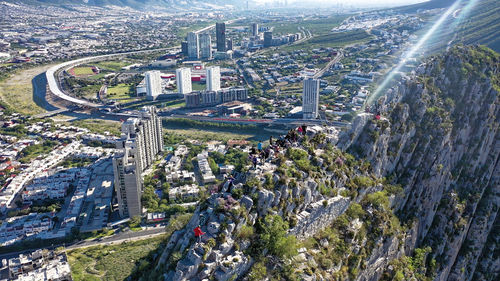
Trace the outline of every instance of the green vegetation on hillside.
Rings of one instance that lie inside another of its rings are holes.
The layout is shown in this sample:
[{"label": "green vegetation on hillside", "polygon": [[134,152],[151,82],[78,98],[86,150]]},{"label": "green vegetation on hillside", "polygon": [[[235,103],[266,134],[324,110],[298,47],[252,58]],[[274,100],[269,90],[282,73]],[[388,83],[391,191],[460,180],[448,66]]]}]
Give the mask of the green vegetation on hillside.
[{"label": "green vegetation on hillside", "polygon": [[454,33],[458,33],[458,40],[466,44],[482,44],[487,46],[500,53],[500,6],[498,0],[482,0],[484,1],[479,1],[471,7],[470,15],[462,23]]},{"label": "green vegetation on hillside", "polygon": [[68,252],[68,258],[71,268],[73,280],[77,281],[100,280],[124,280],[136,271],[148,267],[153,260],[153,256],[162,242],[166,238],[163,236],[153,238],[139,241],[122,243],[117,245],[101,246],[72,250]]}]

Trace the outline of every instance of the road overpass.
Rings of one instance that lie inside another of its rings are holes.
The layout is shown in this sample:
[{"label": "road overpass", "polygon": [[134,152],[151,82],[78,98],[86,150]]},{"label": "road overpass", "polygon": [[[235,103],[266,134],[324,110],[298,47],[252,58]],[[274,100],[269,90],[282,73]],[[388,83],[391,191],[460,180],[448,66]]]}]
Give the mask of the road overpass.
[{"label": "road overpass", "polygon": [[[81,64],[111,59],[134,54],[141,54],[162,51],[180,49],[180,45],[175,47],[163,48],[158,49],[134,51],[103,55],[77,59],[59,64],[50,68],[46,71],[46,75],[49,92],[59,98],[70,103],[80,107],[91,108],[99,108],[103,106],[102,104],[93,103],[89,101],[70,96],[62,90],[59,79],[56,75],[62,71],[64,71]],[[203,32],[211,29],[215,27],[215,25],[210,25],[195,32],[198,33]],[[226,21],[226,24],[230,24],[240,19],[236,19],[234,20]]]},{"label": "road overpass", "polygon": [[60,64],[52,67],[47,70],[46,74],[48,89],[51,93],[61,99],[71,103],[75,105],[90,108],[101,108],[102,104],[93,103],[86,100],[73,97],[65,93],[61,88],[60,84],[56,75],[60,72],[82,64],[87,63],[98,61],[107,60],[128,55],[135,54],[148,53],[175,49],[178,47],[172,47],[170,48],[166,48],[150,50],[135,51],[120,53],[105,55],[84,58],[66,62]]}]

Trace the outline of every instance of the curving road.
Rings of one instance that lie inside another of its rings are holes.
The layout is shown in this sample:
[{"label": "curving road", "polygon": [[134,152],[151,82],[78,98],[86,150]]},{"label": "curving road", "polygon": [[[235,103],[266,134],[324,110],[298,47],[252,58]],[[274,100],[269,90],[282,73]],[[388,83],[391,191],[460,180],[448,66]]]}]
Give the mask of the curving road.
[{"label": "curving road", "polygon": [[75,60],[66,62],[49,68],[46,72],[46,77],[48,86],[50,91],[56,96],[64,100],[77,105],[92,108],[98,108],[103,105],[90,102],[86,100],[76,98],[69,95],[64,92],[61,88],[58,80],[56,74],[60,71],[69,69],[72,67],[85,63],[109,59],[111,58],[134,54],[149,53],[158,51],[173,50],[179,47],[172,47],[170,48],[166,48],[150,50],[135,51],[113,54],[90,57]]},{"label": "curving road", "polygon": [[[90,57],[78,59],[62,63],[58,65],[54,66],[50,68],[46,71],[46,77],[48,86],[50,91],[56,96],[75,105],[90,108],[99,108],[103,106],[102,104],[98,104],[85,100],[76,98],[69,95],[64,92],[61,87],[58,80],[57,75],[60,71],[69,69],[75,66],[85,63],[97,61],[134,54],[139,54],[171,50],[180,49],[180,46],[173,47],[156,49],[126,52],[104,55]],[[215,24],[196,31],[198,33],[214,28]],[[226,24],[230,24],[240,19],[236,19],[234,20],[226,21]]]}]

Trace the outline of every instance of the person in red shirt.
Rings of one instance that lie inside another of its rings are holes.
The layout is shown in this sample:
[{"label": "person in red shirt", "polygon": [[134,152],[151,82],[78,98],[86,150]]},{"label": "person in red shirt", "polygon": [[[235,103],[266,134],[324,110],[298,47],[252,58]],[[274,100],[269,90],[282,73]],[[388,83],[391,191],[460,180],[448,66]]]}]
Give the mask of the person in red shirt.
[{"label": "person in red shirt", "polygon": [[195,228],[194,231],[195,237],[199,238],[198,239],[198,242],[201,242],[201,236],[205,234],[201,229],[201,227],[199,226]]}]

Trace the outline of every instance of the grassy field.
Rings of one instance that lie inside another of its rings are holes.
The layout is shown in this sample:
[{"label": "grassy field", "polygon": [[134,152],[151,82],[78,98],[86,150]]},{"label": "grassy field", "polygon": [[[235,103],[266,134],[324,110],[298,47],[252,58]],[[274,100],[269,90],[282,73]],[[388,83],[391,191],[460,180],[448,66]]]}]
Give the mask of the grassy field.
[{"label": "grassy field", "polygon": [[81,66],[83,67],[75,67],[72,69],[74,73],[75,76],[86,76],[93,75],[94,73],[91,67],[85,66]]},{"label": "grassy field", "polygon": [[323,47],[324,48],[330,47],[334,48],[338,47],[342,47],[353,44],[365,42],[369,41],[373,37],[364,30],[357,30],[355,31],[336,33],[327,34],[325,35],[315,36],[309,40],[295,45],[287,46],[282,47],[281,50],[290,51],[302,49],[307,50],[305,49],[319,48]]},{"label": "grassy field", "polygon": [[335,27],[339,26],[348,16],[344,15],[340,16],[330,17],[324,19],[312,20],[307,20],[303,22],[302,26],[307,29],[311,31],[314,35],[318,35],[327,34]]},{"label": "grassy field", "polygon": [[134,100],[135,98],[135,93],[131,92],[131,85],[122,83],[116,86],[112,87],[108,87],[107,95],[108,99],[112,99],[116,100],[125,101]]},{"label": "grassy field", "polygon": [[0,82],[0,100],[6,103],[14,110],[23,114],[31,115],[46,112],[43,108],[38,107],[33,100],[33,92],[32,79],[39,74],[44,72],[53,65],[46,65],[22,70],[1,81]]},{"label": "grassy field", "polygon": [[151,251],[155,251],[165,237],[165,235],[153,238],[139,241],[124,243],[117,245],[99,246],[82,249],[72,250],[67,253],[71,269],[73,280],[78,281],[105,280],[124,280],[133,273],[138,263],[148,262],[145,259]]},{"label": "grassy field", "polygon": [[133,63],[130,62],[125,60],[120,61],[116,60],[118,61],[103,61],[95,63],[95,67],[96,66],[101,69],[104,69],[109,70],[114,72],[122,70],[120,69]]},{"label": "grassy field", "polygon": [[240,140],[249,140],[255,136],[251,134],[241,134],[226,132],[219,132],[197,129],[163,129],[167,134],[181,137],[187,139],[196,139],[209,141],[210,140],[216,140],[225,141],[233,139]]},{"label": "grassy field", "polygon": [[95,119],[82,119],[84,120],[79,120],[73,121],[67,124],[77,126],[82,128],[86,128],[95,133],[104,134],[105,132],[109,132],[111,134],[116,136],[120,136],[120,129],[121,127],[120,122],[116,121],[112,121]]},{"label": "grassy field", "polygon": [[202,91],[206,89],[206,84],[204,84],[197,82],[193,82],[192,85],[192,90],[195,91]]},{"label": "grassy field", "polygon": [[337,16],[320,19],[308,20],[303,20],[290,22],[290,21],[272,23],[271,26],[274,27],[273,32],[279,34],[284,34],[295,33],[300,32],[298,27],[303,27],[311,31],[315,35],[320,35],[327,34],[335,27],[342,23],[342,21],[348,16]]},{"label": "grassy field", "polygon": [[274,26],[273,33],[280,34],[285,34],[296,33],[300,32],[298,28],[300,26],[301,26],[300,22],[279,22],[275,23],[272,23],[271,25],[273,28]]},{"label": "grassy field", "polygon": [[92,75],[87,77],[87,79],[94,80],[98,80],[105,77],[108,74],[106,73],[100,73],[98,74]]}]

